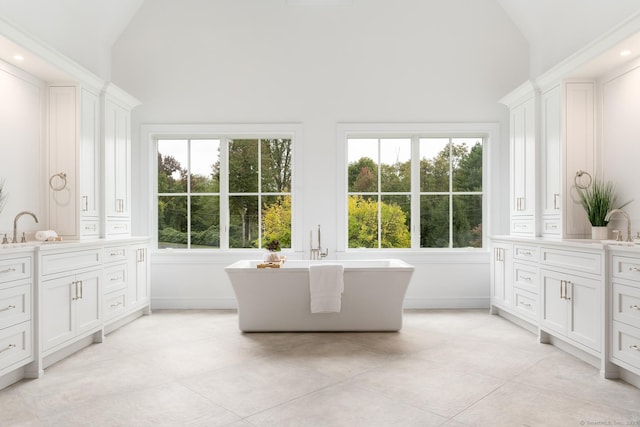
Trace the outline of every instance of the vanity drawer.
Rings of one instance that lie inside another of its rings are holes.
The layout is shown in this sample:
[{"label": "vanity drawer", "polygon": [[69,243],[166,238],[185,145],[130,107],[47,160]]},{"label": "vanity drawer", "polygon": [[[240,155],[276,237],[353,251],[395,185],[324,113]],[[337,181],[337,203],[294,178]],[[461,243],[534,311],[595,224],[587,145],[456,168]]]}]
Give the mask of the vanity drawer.
[{"label": "vanity drawer", "polygon": [[613,277],[636,281],[640,282],[640,258],[627,257],[614,255],[612,257],[612,273]]},{"label": "vanity drawer", "polygon": [[538,295],[529,291],[515,287],[514,290],[514,310],[519,314],[533,321],[538,321]]},{"label": "vanity drawer", "polygon": [[602,272],[602,257],[600,253],[572,251],[561,249],[546,248],[544,246],[541,250],[541,263],[545,265],[578,271],[580,272],[600,275]]},{"label": "vanity drawer", "polygon": [[[0,260],[0,289],[7,287],[2,285],[18,280],[31,278],[32,274],[32,257],[19,257],[17,258],[4,259]],[[9,286],[13,286],[11,283]]]},{"label": "vanity drawer", "polygon": [[124,261],[128,260],[129,248],[128,246],[114,246],[112,247],[108,247],[104,248],[104,262],[109,262]]},{"label": "vanity drawer", "polygon": [[126,290],[116,292],[112,293],[105,296],[104,301],[104,316],[105,320],[111,319],[117,316],[121,312],[125,309],[127,300]]},{"label": "vanity drawer", "polygon": [[41,270],[43,275],[65,272],[76,269],[98,266],[100,265],[100,255],[101,251],[98,249],[88,249],[86,250],[47,254],[42,256],[42,261]]},{"label": "vanity drawer", "polygon": [[622,322],[632,326],[640,328],[640,288],[633,287],[614,282],[612,287],[613,293],[612,306],[613,304],[613,316],[614,320]]},{"label": "vanity drawer", "polygon": [[612,359],[621,361],[635,368],[635,373],[640,375],[640,329],[634,328],[617,322],[613,322],[613,338]]},{"label": "vanity drawer", "polygon": [[23,362],[27,363],[32,356],[33,352],[32,336],[31,329],[31,322],[29,321],[17,325],[0,330],[0,375],[2,374],[2,370],[19,362]]},{"label": "vanity drawer", "polygon": [[536,294],[538,293],[538,268],[527,265],[513,262],[513,270],[514,286],[516,286]]},{"label": "vanity drawer", "polygon": [[561,233],[561,229],[560,220],[556,219],[544,219],[543,221],[543,225],[542,227],[544,236],[545,235],[560,235]]},{"label": "vanity drawer", "polygon": [[126,288],[127,284],[128,268],[128,264],[117,264],[105,268],[104,273],[105,293],[108,293],[125,288]]},{"label": "vanity drawer", "polygon": [[514,247],[514,253],[513,258],[517,259],[535,262],[538,262],[538,253],[539,255],[538,247],[525,245],[515,244]]},{"label": "vanity drawer", "polygon": [[80,232],[81,236],[86,237],[99,237],[100,233],[100,226],[98,220],[85,220],[87,219],[81,221],[81,228]]},{"label": "vanity drawer", "polygon": [[0,290],[0,329],[15,325],[19,323],[27,321],[31,319],[31,284],[25,284],[25,285],[13,287],[8,289]]},{"label": "vanity drawer", "polygon": [[513,234],[534,235],[534,223],[533,219],[513,219],[511,222],[511,233]]},{"label": "vanity drawer", "polygon": [[130,223],[122,221],[116,222],[109,221],[106,225],[106,234],[110,236],[113,235],[130,235]]}]

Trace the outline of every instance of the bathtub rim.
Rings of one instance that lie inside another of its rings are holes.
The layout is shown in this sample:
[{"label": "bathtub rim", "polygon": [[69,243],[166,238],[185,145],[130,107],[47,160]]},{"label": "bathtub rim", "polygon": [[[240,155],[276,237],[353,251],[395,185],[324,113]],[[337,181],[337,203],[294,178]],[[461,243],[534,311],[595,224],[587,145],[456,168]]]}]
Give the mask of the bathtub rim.
[{"label": "bathtub rim", "polygon": [[[241,272],[245,273],[251,271],[256,273],[267,272],[287,271],[291,272],[300,271],[309,271],[311,265],[324,265],[339,264],[344,266],[344,272],[362,272],[366,271],[381,272],[379,271],[390,272],[396,271],[401,272],[413,272],[416,267],[400,259],[392,258],[386,258],[384,259],[368,259],[346,260],[288,260],[279,268],[257,268],[257,265],[264,261],[258,260],[239,260],[223,268],[225,272],[230,273]],[[387,265],[379,265],[385,263]]]}]

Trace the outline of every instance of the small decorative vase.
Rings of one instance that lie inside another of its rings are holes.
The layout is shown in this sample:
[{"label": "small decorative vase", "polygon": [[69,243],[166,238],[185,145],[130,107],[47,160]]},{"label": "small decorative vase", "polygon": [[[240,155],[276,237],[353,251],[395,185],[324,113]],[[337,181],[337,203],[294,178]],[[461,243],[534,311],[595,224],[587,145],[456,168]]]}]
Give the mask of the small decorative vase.
[{"label": "small decorative vase", "polygon": [[608,227],[606,226],[593,226],[592,229],[592,240],[607,240],[608,238]]},{"label": "small decorative vase", "polygon": [[265,254],[264,259],[265,262],[280,262],[280,256],[278,252],[272,251],[270,251]]}]

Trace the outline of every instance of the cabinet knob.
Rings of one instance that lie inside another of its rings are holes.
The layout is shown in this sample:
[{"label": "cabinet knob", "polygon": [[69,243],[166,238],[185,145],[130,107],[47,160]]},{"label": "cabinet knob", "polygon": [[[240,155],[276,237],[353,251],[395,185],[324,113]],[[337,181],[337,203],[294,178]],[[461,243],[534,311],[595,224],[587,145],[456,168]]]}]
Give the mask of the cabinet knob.
[{"label": "cabinet knob", "polygon": [[640,351],[640,347],[637,345],[630,345],[629,348],[637,351]]}]

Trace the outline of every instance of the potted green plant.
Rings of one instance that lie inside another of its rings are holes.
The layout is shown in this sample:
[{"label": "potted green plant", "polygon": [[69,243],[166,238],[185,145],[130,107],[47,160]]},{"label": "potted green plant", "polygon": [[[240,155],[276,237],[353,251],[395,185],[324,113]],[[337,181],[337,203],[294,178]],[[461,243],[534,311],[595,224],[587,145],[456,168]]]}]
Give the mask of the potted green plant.
[{"label": "potted green plant", "polygon": [[592,226],[592,239],[600,240],[604,240],[608,238],[607,228],[608,222],[606,219],[608,212],[614,209],[620,209],[629,204],[630,201],[620,205],[618,203],[615,188],[612,182],[600,180],[596,178],[591,185],[585,188],[578,188],[578,194],[582,205]]},{"label": "potted green plant", "polygon": [[275,239],[267,242],[265,246],[268,251],[267,255],[265,257],[265,262],[280,262],[280,256],[278,252],[280,252],[281,248],[279,240]]}]

